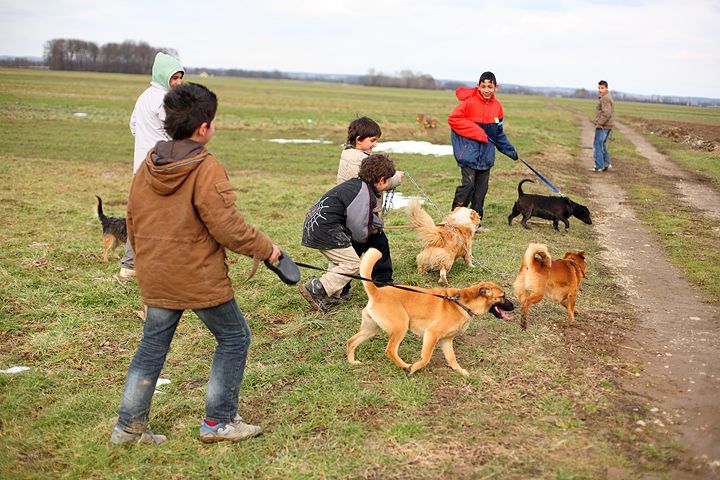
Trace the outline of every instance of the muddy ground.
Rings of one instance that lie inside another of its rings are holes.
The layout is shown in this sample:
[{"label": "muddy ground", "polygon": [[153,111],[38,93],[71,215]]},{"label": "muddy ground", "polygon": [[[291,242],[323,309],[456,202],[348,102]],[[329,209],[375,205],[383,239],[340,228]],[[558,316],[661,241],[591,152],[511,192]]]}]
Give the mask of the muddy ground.
[{"label": "muddy ground", "polygon": [[[600,260],[615,273],[639,316],[636,330],[628,334],[620,349],[625,361],[643,366],[638,374],[627,373],[623,386],[637,399],[638,420],[636,428],[659,428],[687,447],[671,474],[672,478],[720,478],[720,306],[703,302],[703,293],[687,282],[679,271],[668,262],[657,240],[642,224],[626,200],[622,185],[622,173],[620,165],[606,173],[591,173],[593,130],[591,123],[583,119],[581,142],[583,155],[582,164],[587,167],[590,185],[591,211],[597,212],[595,225],[606,248]],[[693,177],[689,172],[686,176],[683,200],[690,205],[705,204],[705,215],[720,214],[720,196],[715,192],[706,192],[693,182]],[[640,154],[647,157],[656,175],[664,175],[670,161],[654,149],[651,144],[627,126],[619,125],[618,129],[634,143]],[[699,201],[692,192],[703,191],[705,196]],[[672,172],[677,176],[680,167],[672,164]],[[622,478],[622,472],[617,472],[616,478]]]},{"label": "muddy ground", "polygon": [[697,123],[673,121],[650,120],[632,117],[632,121],[642,125],[647,134],[661,136],[686,145],[695,150],[712,152],[720,149],[720,126]]}]

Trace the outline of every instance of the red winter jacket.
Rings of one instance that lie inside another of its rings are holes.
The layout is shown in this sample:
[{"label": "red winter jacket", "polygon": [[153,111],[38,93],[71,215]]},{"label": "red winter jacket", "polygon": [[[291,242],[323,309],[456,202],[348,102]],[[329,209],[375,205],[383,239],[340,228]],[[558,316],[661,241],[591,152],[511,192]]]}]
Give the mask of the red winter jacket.
[{"label": "red winter jacket", "polygon": [[495,148],[516,161],[518,157],[516,150],[508,140],[503,130],[503,110],[501,105],[494,95],[487,103],[475,87],[466,88],[462,87],[456,90],[456,96],[461,102],[453,111],[448,118],[448,122],[452,130],[451,138],[457,163],[478,170],[483,170],[494,166]]}]

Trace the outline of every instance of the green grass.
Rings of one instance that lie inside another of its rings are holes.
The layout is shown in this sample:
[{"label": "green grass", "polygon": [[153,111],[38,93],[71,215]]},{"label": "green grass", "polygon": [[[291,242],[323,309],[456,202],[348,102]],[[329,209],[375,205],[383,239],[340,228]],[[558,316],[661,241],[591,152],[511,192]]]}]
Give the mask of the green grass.
[{"label": "green grass", "polygon": [[[492,172],[484,222],[488,230],[476,237],[474,253],[479,269],[467,269],[459,261],[448,275],[452,285],[464,286],[482,280],[495,281],[509,290],[527,243],[546,242],[554,256],[579,248],[588,252],[590,271],[580,296],[577,326],[567,326],[563,308],[544,302],[532,308],[528,331],[489,316],[473,320],[466,334],[455,342],[459,363],[471,373],[467,380],[447,368],[439,351],[427,368],[408,379],[386,356],[384,335],[362,345],[355,354],[364,364],[353,368],[345,360],[345,340],[356,332],[366,295],[354,284],[355,299],[325,317],[313,313],[295,289],[285,286],[265,268],[247,282],[250,260],[233,254],[230,270],[237,296],[254,335],[240,398],[240,414],[266,428],[264,436],[238,445],[202,445],[197,438],[214,341],[192,312],[183,316],[161,377],[172,380],[155,395],[151,418],[154,431],[168,435],[168,443],[153,447],[109,448],[108,437],[116,418],[126,370],[143,329],[135,313],[142,308],[136,285],[112,282],[119,262],[102,263],[99,223],[92,213],[96,193],[104,198],[107,214],[123,215],[132,167],[132,141],[127,124],[135,99],[147,85],[148,77],[138,76],[0,69],[0,112],[6,120],[6,134],[0,138],[0,368],[28,364],[30,373],[0,376],[0,475],[4,478],[51,477],[187,478],[191,477],[308,478],[406,477],[601,478],[608,465],[623,467],[637,477],[666,472],[678,448],[657,431],[635,432],[626,394],[617,386],[621,373],[613,369],[618,341],[633,324],[633,318],[617,314],[619,305],[627,306],[607,269],[595,259],[600,248],[592,228],[573,220],[569,234],[555,232],[549,223],[538,221],[530,231],[506,224],[519,180],[533,176],[524,166],[499,155]],[[381,122],[384,140],[415,139],[447,144],[450,130],[442,120],[437,129],[421,130],[414,121],[420,111],[443,119],[456,104],[453,93],[280,81],[221,78],[192,79],[211,87],[219,96],[218,131],[208,148],[224,163],[237,190],[239,210],[298,260],[323,266],[324,256],[300,246],[301,226],[307,208],[333,184],[348,121],[365,114]],[[506,114],[505,131],[520,153],[562,190],[582,202],[586,187],[578,160],[579,128],[568,107],[591,110],[593,103],[520,96],[501,96]],[[448,209],[460,174],[452,157],[392,155],[399,169],[408,171],[443,213]],[[427,287],[436,286],[437,274],[418,274],[413,260],[421,245],[411,230],[388,230],[397,281]],[[408,362],[419,358],[421,340],[408,335],[399,352]],[[332,144],[280,145],[266,141],[273,138],[328,139]],[[403,211],[393,211],[387,218],[389,225],[408,223]],[[408,180],[398,189],[408,196],[419,194]],[[525,190],[549,194],[540,183]],[[436,221],[442,214],[428,207]]]}]

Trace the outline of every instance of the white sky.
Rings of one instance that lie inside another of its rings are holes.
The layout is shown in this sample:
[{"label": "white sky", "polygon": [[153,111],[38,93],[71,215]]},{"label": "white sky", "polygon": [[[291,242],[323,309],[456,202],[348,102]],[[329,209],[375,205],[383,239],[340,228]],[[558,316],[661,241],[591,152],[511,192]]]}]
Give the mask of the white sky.
[{"label": "white sky", "polygon": [[42,55],[44,42],[53,38],[77,38],[101,44],[126,40],[147,41],[151,46],[176,48],[184,66],[276,70],[302,72],[363,74],[372,68],[390,74],[403,70],[427,73],[438,79],[475,81],[484,70],[494,71],[499,82],[535,86],[560,86],[595,90],[599,79],[608,80],[611,89],[631,93],[694,96],[720,98],[720,0],[579,0],[509,0],[505,1],[439,0],[293,0],[229,1],[219,0],[189,1],[115,0],[108,2],[93,0],[0,0],[0,55]]}]

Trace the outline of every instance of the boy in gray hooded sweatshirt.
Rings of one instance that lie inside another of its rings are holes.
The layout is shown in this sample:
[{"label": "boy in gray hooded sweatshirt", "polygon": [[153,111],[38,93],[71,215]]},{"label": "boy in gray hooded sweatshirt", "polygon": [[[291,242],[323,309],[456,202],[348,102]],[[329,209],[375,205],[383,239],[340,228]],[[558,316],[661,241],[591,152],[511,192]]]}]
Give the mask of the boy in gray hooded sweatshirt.
[{"label": "boy in gray hooded sweatshirt", "polygon": [[[163,105],[163,100],[166,94],[173,88],[181,84],[184,74],[184,69],[176,58],[161,52],[157,52],[152,69],[152,80],[149,87],[138,97],[129,122],[130,131],[135,138],[133,174],[137,171],[140,165],[144,162],[149,150],[155,146],[158,141],[167,141],[172,140],[164,128],[165,113]],[[127,279],[135,276],[134,265],[134,254],[128,238],[125,247],[125,251],[121,260],[120,279]]]}]

